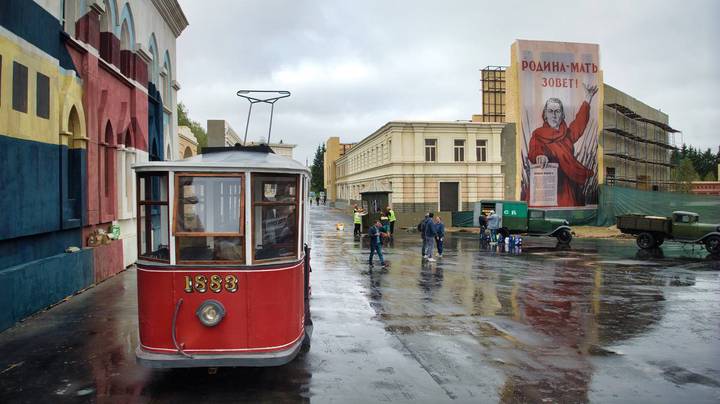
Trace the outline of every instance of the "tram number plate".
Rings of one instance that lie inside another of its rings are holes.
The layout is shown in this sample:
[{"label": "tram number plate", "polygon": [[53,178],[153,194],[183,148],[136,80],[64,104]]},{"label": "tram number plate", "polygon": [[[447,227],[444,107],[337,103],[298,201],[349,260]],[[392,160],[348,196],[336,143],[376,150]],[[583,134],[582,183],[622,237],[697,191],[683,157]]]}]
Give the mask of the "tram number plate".
[{"label": "tram number plate", "polygon": [[184,291],[188,293],[196,292],[203,293],[207,292],[209,290],[215,293],[219,293],[224,289],[228,292],[235,293],[238,289],[238,278],[234,275],[229,275],[223,276],[215,274],[207,276],[206,275],[184,276]]}]

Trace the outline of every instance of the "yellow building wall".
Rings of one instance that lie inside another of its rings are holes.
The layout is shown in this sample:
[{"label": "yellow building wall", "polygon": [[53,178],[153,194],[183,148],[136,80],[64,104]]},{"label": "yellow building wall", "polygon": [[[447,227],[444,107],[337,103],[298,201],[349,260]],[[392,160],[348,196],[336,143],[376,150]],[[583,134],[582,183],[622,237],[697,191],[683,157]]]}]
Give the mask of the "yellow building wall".
[{"label": "yellow building wall", "polygon": [[[2,75],[0,83],[0,135],[23,140],[35,141],[50,144],[67,144],[67,138],[59,135],[68,132],[68,122],[71,110],[74,106],[78,114],[79,132],[74,135],[75,142],[69,146],[73,148],[86,148],[86,133],[84,111],[82,101],[82,84],[73,71],[62,72],[56,61],[33,47],[23,45],[4,35],[0,35],[0,55],[2,59]],[[13,79],[13,62],[17,62],[27,67],[28,77],[27,112],[20,112],[12,109]],[[36,115],[37,72],[49,77],[49,120]]]}]

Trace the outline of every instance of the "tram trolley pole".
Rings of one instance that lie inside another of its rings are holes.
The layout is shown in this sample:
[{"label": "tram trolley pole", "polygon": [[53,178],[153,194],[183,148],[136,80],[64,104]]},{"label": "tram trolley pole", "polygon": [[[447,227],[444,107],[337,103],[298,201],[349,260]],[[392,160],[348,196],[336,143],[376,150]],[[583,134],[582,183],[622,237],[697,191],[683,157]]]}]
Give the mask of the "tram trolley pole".
[{"label": "tram trolley pole", "polygon": [[[270,143],[271,132],[274,112],[274,104],[280,99],[289,97],[292,94],[288,91],[280,90],[238,90],[237,95],[248,100],[250,104],[248,112],[243,143],[244,147],[247,142],[247,137],[251,113],[254,104],[261,103],[271,104],[270,124],[268,131],[267,144]],[[254,95],[258,93],[261,94],[275,94],[275,96],[264,97],[266,96]]]}]

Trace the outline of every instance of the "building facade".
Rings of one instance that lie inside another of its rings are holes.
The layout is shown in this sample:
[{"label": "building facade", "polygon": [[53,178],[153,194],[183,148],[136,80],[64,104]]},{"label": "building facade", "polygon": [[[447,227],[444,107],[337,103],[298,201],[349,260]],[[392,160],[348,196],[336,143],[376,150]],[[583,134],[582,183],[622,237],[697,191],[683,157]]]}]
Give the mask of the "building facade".
[{"label": "building facade", "polygon": [[93,283],[93,251],[83,250],[73,254],[64,252],[69,246],[82,247],[82,226],[87,218],[86,192],[88,134],[82,97],[82,81],[71,58],[61,24],[62,13],[59,7],[25,0],[7,0],[0,3],[0,189],[0,281],[5,286],[0,301],[4,309],[0,314],[0,330],[10,327],[17,321]]},{"label": "building facade", "polygon": [[[0,278],[10,291],[0,297],[0,301],[7,309],[0,317],[0,331],[20,319],[122,270],[136,260],[135,215],[135,180],[130,168],[133,162],[165,157],[163,150],[176,149],[177,139],[164,133],[174,133],[174,84],[175,40],[187,23],[176,0],[36,0],[7,0],[0,3],[0,153],[4,155],[0,181],[4,192],[0,199]],[[166,88],[161,125],[151,123],[152,87]],[[97,230],[108,231],[111,224],[121,225],[120,239],[106,239],[97,244],[91,236]],[[32,284],[43,285],[39,289],[22,286]]]},{"label": "building facade", "polygon": [[670,172],[672,165],[670,159],[673,148],[672,134],[679,132],[668,125],[669,119],[668,115],[647,105],[631,96],[622,92],[605,83],[603,89],[604,98],[603,127],[599,142],[602,152],[602,163],[605,181],[609,185],[622,185],[644,190],[664,191],[672,189]]},{"label": "building facade", "polygon": [[421,213],[429,211],[447,211],[472,210],[474,202],[484,199],[502,199],[504,192],[502,165],[500,149],[502,130],[505,124],[461,122],[412,122],[394,121],[386,124],[369,136],[351,147],[335,161],[335,180],[334,191],[339,205],[359,203],[363,191],[384,191],[389,193],[389,201],[397,213]]},{"label": "building facade", "polygon": [[350,148],[355,145],[352,143],[341,143],[339,137],[330,137],[325,143],[325,148],[323,169],[324,179],[324,187],[326,191],[327,198],[331,203],[337,201],[336,188],[336,162],[341,156],[345,155]]},{"label": "building facade", "polygon": [[177,159],[181,159],[188,158],[194,156],[198,154],[198,143],[196,138],[189,127],[185,126],[178,126],[178,152]]},{"label": "building facade", "polygon": [[83,231],[86,246],[91,234],[99,229],[105,230],[113,223],[120,226],[120,239],[98,248],[105,250],[102,254],[96,254],[96,278],[102,279],[135,262],[137,255],[135,185],[132,164],[145,161],[171,159],[178,148],[176,102],[176,92],[179,87],[175,78],[175,57],[176,39],[188,23],[176,0],[133,0],[120,2],[115,0],[64,0],[64,24],[73,61],[83,80],[83,100],[86,107],[86,124],[89,136],[88,157],[88,219]]}]

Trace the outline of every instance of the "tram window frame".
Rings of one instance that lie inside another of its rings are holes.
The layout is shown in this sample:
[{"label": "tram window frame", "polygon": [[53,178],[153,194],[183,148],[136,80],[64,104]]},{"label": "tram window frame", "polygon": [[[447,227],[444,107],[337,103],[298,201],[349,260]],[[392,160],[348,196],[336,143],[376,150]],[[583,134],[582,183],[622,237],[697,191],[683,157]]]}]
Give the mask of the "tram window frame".
[{"label": "tram window frame", "polygon": [[[215,173],[177,172],[175,175],[175,188],[173,204],[174,208],[173,215],[173,234],[175,238],[175,258],[177,264],[203,265],[206,264],[223,264],[236,265],[245,263],[245,244],[246,240],[245,235],[245,177],[244,173],[235,173],[219,172]],[[182,177],[226,178],[240,178],[239,213],[239,232],[220,232],[178,231],[178,221],[180,217],[180,194],[182,190],[180,183]],[[204,259],[193,260],[185,259],[181,259],[181,240],[191,238],[231,238],[240,238],[240,246],[241,258],[232,260],[212,259],[208,260]]]},{"label": "tram window frame", "polygon": [[[137,233],[138,237],[137,246],[138,259],[166,263],[170,263],[170,223],[168,223],[165,230],[167,237],[167,259],[160,258],[143,255],[143,238],[145,241],[145,249],[152,252],[152,240],[146,235],[152,233],[151,222],[145,219],[152,216],[151,210],[153,206],[160,206],[161,214],[164,207],[169,222],[171,219],[168,212],[169,206],[169,172],[142,172],[137,175],[136,185],[137,193]],[[160,186],[164,185],[166,200],[143,199],[143,193],[146,197],[152,195],[151,187],[152,183],[151,177],[160,177]],[[143,179],[146,188],[142,189]],[[145,228],[141,225],[145,222]],[[143,209],[146,209],[144,216]]]},{"label": "tram window frame", "polygon": [[[254,172],[251,175],[251,236],[252,254],[251,261],[253,264],[260,263],[269,263],[290,262],[297,261],[299,256],[298,245],[301,229],[300,219],[301,215],[300,206],[300,174],[280,173]],[[294,240],[291,244],[293,248],[293,254],[284,256],[267,258],[256,258],[257,251],[256,247],[256,224],[255,215],[256,207],[264,207],[266,206],[294,206],[296,218]],[[256,201],[256,193],[255,189],[256,181],[263,178],[289,178],[292,177],[295,179],[295,197],[294,202],[283,201],[279,202],[273,201]]]}]

